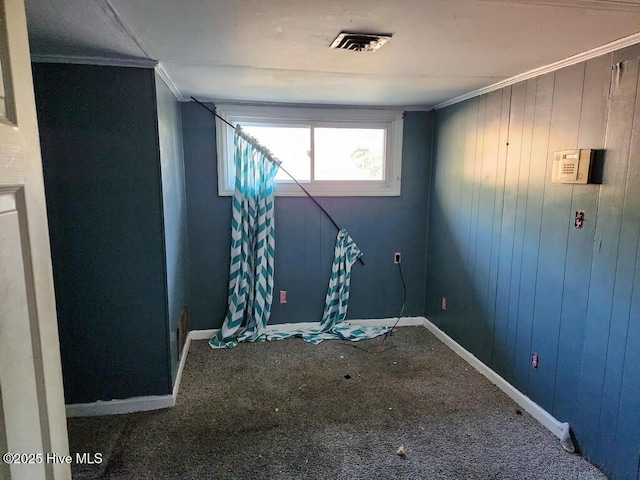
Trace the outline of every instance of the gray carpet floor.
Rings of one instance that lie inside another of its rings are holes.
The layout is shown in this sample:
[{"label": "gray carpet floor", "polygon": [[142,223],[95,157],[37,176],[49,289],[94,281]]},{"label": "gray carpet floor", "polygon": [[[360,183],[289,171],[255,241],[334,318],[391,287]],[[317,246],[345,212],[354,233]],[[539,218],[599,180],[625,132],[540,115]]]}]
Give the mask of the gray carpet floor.
[{"label": "gray carpet floor", "polygon": [[[170,409],[107,417],[69,419],[70,446],[73,452],[101,452],[106,460],[100,465],[73,466],[74,478],[137,479],[553,479],[597,480],[607,478],[580,456],[563,451],[557,439],[501,392],[422,327],[403,327],[383,342],[382,337],[357,344],[330,340],[314,346],[297,339],[257,344],[243,344],[232,350],[211,350],[205,340],[191,343],[176,406]],[[404,458],[395,454],[401,445],[406,449]]]}]

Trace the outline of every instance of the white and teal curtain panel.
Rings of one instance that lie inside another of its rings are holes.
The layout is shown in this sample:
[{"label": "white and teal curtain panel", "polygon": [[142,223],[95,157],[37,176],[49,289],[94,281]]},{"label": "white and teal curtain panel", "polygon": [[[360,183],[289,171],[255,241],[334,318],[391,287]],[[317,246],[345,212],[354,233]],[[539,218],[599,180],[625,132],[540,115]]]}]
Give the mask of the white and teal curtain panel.
[{"label": "white and teal curtain panel", "polygon": [[341,229],[337,234],[331,271],[325,302],[323,315],[318,327],[288,331],[281,331],[276,328],[266,331],[271,311],[274,283],[275,228],[274,223],[274,179],[280,162],[273,157],[270,152],[238,127],[234,136],[235,160],[235,188],[232,203],[231,255],[228,300],[228,309],[221,329],[209,341],[211,348],[231,348],[244,341],[250,342],[281,339],[298,336],[311,343],[315,344],[327,339],[339,339],[355,341],[373,338],[390,331],[392,327],[370,327],[354,326],[344,323],[348,308],[352,265],[363,255],[360,249],[345,229]]},{"label": "white and teal curtain panel", "polygon": [[338,339],[356,341],[373,338],[390,331],[392,327],[374,327],[354,326],[344,323],[347,313],[350,291],[351,270],[353,265],[362,255],[361,250],[345,229],[341,229],[337,235],[334,250],[334,255],[328,287],[326,295],[322,319],[318,328],[304,329],[292,331],[271,331],[267,333],[267,340],[276,340],[296,336],[302,337],[305,341],[315,344],[328,339]]},{"label": "white and teal curtain panel", "polygon": [[238,127],[234,136],[235,160],[235,185],[232,207],[231,252],[228,309],[222,327],[209,343],[212,348],[234,347],[238,342],[261,340],[270,315],[273,297],[274,256],[275,246],[274,201],[274,180],[279,164],[268,151],[247,135]]}]

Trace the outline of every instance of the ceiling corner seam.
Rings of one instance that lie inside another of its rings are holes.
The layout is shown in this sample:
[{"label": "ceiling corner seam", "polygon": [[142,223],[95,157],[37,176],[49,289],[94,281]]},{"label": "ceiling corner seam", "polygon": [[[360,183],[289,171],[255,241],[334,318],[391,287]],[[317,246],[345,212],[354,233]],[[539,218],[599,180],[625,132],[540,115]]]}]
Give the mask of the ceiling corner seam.
[{"label": "ceiling corner seam", "polygon": [[149,58],[154,58],[135,33],[129,26],[111,2],[110,0],[96,0],[97,3],[102,4],[104,10],[110,13],[112,18],[118,27],[126,33],[136,45],[140,50],[142,54]]}]

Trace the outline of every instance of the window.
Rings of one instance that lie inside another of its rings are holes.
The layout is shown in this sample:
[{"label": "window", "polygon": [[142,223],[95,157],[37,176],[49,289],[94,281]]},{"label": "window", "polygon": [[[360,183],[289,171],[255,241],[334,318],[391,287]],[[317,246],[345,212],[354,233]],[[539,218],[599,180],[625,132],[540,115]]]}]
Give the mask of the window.
[{"label": "window", "polygon": [[[244,131],[254,137],[283,163],[276,176],[276,195],[287,196],[306,195],[283,170],[289,171],[312,195],[327,196],[400,196],[402,137],[402,112],[386,110],[326,108],[217,105],[217,113],[234,125],[240,124]],[[233,130],[219,123],[217,130],[219,195],[232,195],[235,171],[233,161]]]}]

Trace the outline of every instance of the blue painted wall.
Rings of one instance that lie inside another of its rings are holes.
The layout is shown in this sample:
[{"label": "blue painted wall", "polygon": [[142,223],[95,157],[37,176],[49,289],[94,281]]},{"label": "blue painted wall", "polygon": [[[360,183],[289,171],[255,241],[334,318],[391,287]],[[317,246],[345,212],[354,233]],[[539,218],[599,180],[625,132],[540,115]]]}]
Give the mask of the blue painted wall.
[{"label": "blue painted wall", "polygon": [[[640,99],[640,47],[633,47],[579,64],[437,111],[436,116],[436,146],[431,197],[425,298],[427,317],[529,397],[560,420],[570,422],[582,453],[614,479],[637,479],[640,460],[640,277],[636,273],[640,264]],[[605,149],[596,166],[602,171],[602,185],[557,185],[550,182],[553,151],[573,148]],[[574,213],[578,208],[587,212],[583,230],[573,228]],[[533,369],[530,363],[532,353],[539,353],[539,368]],[[443,295],[449,300],[446,312],[439,307]]]},{"label": "blue painted wall", "polygon": [[[429,196],[429,177],[431,151],[432,113],[408,112],[404,120],[402,196],[398,197],[382,197],[320,198],[320,202],[334,217],[337,223],[347,229],[364,252],[365,267],[357,263],[353,268],[348,318],[384,318],[398,315],[402,305],[402,287],[397,265],[393,265],[393,253],[400,250],[403,255],[403,271],[408,288],[405,316],[422,315],[424,308],[426,233],[427,221],[425,211]],[[230,222],[231,208],[230,197],[218,197],[215,131],[216,125],[210,113],[195,103],[183,103],[182,109],[187,201],[190,277],[190,329],[219,328],[225,315],[228,284]],[[288,304],[273,304],[270,324],[320,321],[331,266],[336,230],[309,198],[301,197],[276,197],[276,236],[275,291],[287,290]]]},{"label": "blue painted wall", "polygon": [[173,381],[175,381],[179,362],[177,346],[177,328],[181,313],[188,303],[187,215],[186,208],[184,165],[183,156],[181,109],[179,102],[161,77],[156,74],[155,78],[161,172],[161,182],[163,202],[164,237],[167,285],[167,298],[168,326],[170,345],[171,369]]},{"label": "blue painted wall", "polygon": [[171,393],[172,389],[167,322],[167,297],[160,161],[158,141],[154,71],[147,69],[51,64],[33,64],[33,70],[46,191],[66,403],[77,403]]}]

